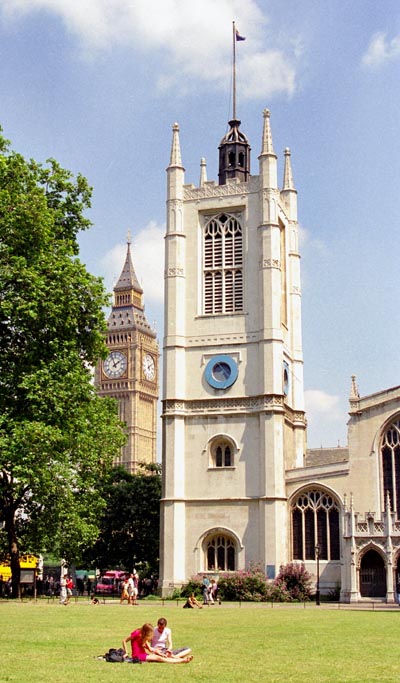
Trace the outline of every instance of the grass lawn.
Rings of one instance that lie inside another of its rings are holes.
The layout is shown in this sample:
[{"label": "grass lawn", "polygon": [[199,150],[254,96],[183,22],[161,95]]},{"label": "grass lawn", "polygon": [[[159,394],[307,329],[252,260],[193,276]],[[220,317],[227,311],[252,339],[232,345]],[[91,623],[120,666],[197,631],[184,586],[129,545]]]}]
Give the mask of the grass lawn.
[{"label": "grass lawn", "polygon": [[[237,683],[298,682],[306,683],[343,682],[369,683],[374,681],[389,682],[400,680],[400,611],[356,611],[319,608],[311,604],[305,609],[301,606],[244,606],[217,605],[199,610],[184,610],[173,601],[162,606],[143,602],[137,607],[115,604],[90,605],[86,602],[72,603],[67,607],[45,602],[0,602],[0,682],[12,683],[123,683],[136,680],[142,683],[179,682]],[[173,632],[174,647],[187,645],[192,647],[194,659],[190,664],[174,665],[152,663],[139,665],[110,663],[95,658],[112,647],[119,647],[123,638],[146,621],[155,624],[160,616],[165,616]]]}]

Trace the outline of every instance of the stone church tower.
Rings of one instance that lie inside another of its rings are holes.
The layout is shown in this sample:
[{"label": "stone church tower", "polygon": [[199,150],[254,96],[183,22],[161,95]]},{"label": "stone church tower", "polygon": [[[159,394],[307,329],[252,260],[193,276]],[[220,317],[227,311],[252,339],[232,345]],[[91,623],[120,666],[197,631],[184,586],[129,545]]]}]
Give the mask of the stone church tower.
[{"label": "stone church tower", "polygon": [[148,323],[144,310],[143,291],[137,279],[131,258],[130,245],[128,240],[126,259],[121,275],[113,290],[113,304],[108,320],[106,341],[109,351],[108,357],[97,365],[95,373],[95,382],[99,389],[100,395],[116,398],[118,402],[120,420],[126,423],[127,443],[122,449],[120,458],[117,464],[124,466],[129,472],[135,473],[140,462],[152,463],[156,461],[156,448],[159,350],[155,332]]},{"label": "stone church tower", "polygon": [[250,175],[250,145],[236,118],[229,122],[230,129],[219,145],[219,182],[207,181],[205,162],[202,158],[199,186],[185,185],[178,126],[174,124],[170,162],[167,171],[167,225],[165,245],[165,310],[163,400],[163,496],[161,504],[161,555],[160,582],[163,595],[198,572],[213,573],[247,567],[252,562],[261,563],[270,578],[279,572],[279,564],[289,561],[289,517],[285,486],[285,470],[302,466],[305,447],[305,428],[301,326],[300,259],[298,247],[297,196],[292,177],[290,153],[286,148],[282,189],[278,189],[277,160],[272,141],[269,111],[265,110],[258,175]]}]

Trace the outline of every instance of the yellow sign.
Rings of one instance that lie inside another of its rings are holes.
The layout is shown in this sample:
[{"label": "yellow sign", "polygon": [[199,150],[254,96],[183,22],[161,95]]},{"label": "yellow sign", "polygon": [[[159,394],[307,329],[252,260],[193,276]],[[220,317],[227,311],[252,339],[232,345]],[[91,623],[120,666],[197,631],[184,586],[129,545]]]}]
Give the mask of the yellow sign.
[{"label": "yellow sign", "polygon": [[[28,554],[26,555],[20,555],[20,569],[36,569],[39,564],[39,558],[33,555]],[[6,562],[0,563],[0,577],[2,577],[3,581],[7,581],[11,577],[11,573],[10,562]]]}]

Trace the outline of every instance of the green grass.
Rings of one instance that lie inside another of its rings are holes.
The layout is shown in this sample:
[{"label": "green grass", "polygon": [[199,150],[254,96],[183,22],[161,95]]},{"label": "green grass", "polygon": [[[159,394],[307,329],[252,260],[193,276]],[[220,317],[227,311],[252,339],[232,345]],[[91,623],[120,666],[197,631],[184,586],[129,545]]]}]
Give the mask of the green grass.
[{"label": "green grass", "polygon": [[[197,610],[184,610],[173,602],[161,606],[143,602],[137,607],[115,604],[93,606],[85,602],[73,603],[66,607],[48,601],[16,603],[2,601],[0,605],[0,683],[123,683],[127,681],[179,683],[183,681],[217,683],[236,683],[299,682],[304,683],[346,682],[369,683],[377,680],[382,683],[400,680],[400,657],[399,653],[400,613],[395,610],[385,612],[319,608],[314,605],[299,606],[242,605],[225,605]],[[173,630],[174,646],[189,645],[193,648],[194,661],[186,665],[147,664],[139,665],[108,663],[94,658],[112,647],[119,647],[123,637],[147,621],[155,624],[159,616],[165,616]]]}]

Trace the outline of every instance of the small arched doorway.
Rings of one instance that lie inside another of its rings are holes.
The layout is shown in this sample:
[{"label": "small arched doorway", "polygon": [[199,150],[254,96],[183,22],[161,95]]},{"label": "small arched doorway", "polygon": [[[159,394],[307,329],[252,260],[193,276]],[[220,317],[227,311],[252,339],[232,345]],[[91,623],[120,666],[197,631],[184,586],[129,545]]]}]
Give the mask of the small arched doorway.
[{"label": "small arched doorway", "polygon": [[361,597],[386,597],[387,588],[386,583],[386,571],[384,561],[380,554],[376,551],[371,549],[365,553],[361,560],[360,569],[360,593]]}]

